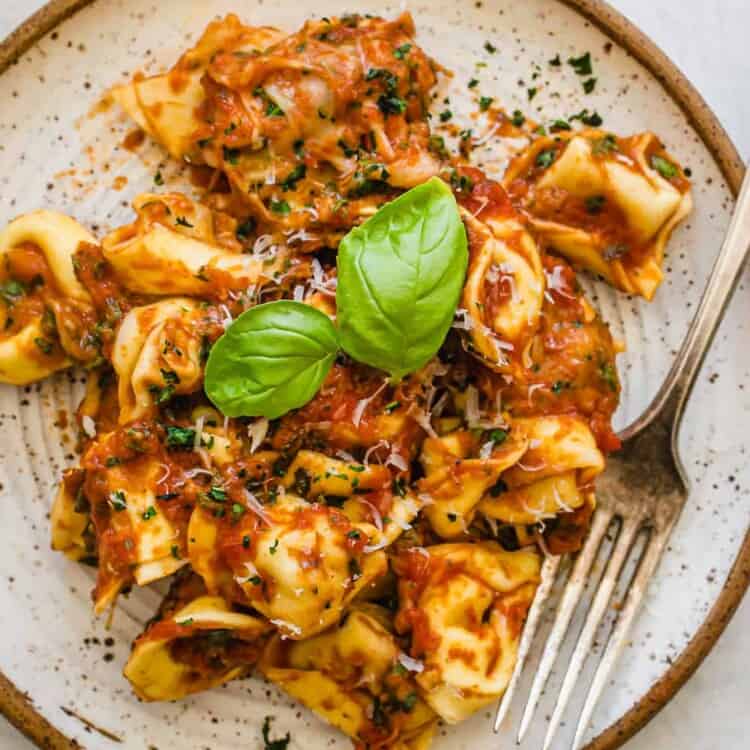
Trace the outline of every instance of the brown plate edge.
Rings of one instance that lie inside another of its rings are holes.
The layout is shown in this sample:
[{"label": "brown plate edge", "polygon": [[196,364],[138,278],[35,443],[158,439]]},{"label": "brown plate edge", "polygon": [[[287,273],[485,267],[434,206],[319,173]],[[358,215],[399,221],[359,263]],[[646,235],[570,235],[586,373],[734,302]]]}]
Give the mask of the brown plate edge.
[{"label": "brown plate edge", "polygon": [[[675,64],[640,30],[604,0],[558,0],[581,14],[631,54],[653,75],[682,110],[715,159],[733,195],[738,194],[745,168],[737,149],[706,102]],[[673,664],[629,710],[588,744],[584,750],[615,750],[620,747],[662,709],[699,666],[715,644],[739,605],[750,583],[750,531],[748,531],[722,590],[701,626]],[[81,746],[74,740],[67,738],[36,710],[30,697],[19,690],[0,672],[0,713],[39,747],[48,750],[75,750]],[[96,0],[51,0],[0,43],[0,74],[16,62],[33,44],[59,24]]]}]

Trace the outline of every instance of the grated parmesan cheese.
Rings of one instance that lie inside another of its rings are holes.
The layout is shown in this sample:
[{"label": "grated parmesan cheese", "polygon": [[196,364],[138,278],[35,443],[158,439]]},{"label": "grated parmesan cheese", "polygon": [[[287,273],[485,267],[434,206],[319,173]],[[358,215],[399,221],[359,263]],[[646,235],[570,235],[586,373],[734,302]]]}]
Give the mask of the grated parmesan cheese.
[{"label": "grated parmesan cheese", "polygon": [[84,415],[81,420],[82,428],[85,434],[90,438],[95,438],[97,433],[96,424],[92,417],[88,415]]},{"label": "grated parmesan cheese", "polygon": [[265,418],[260,418],[255,420],[252,424],[248,426],[248,436],[251,441],[250,452],[253,453],[258,449],[266,437],[269,427],[269,420]]}]

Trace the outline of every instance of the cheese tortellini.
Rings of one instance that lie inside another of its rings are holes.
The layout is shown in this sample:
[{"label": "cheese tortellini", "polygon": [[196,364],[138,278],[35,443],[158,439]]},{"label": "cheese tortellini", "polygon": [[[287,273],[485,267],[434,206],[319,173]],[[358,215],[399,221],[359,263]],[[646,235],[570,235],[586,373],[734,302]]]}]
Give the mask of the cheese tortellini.
[{"label": "cheese tortellini", "polygon": [[120,422],[125,423],[154,414],[158,404],[167,400],[175,394],[193,393],[201,387],[203,374],[201,321],[207,313],[191,299],[172,298],[146,306],[135,308],[126,315],[118,331],[112,355],[112,363],[118,378],[118,396],[120,408]]},{"label": "cheese tortellini", "polygon": [[510,165],[504,183],[529,215],[532,227],[542,242],[581,266],[602,276],[619,289],[651,299],[664,276],[661,269],[666,243],[675,228],[692,210],[690,185],[678,163],[668,154],[654,134],[647,132],[627,138],[619,138],[600,130],[562,133],[538,139]]},{"label": "cheese tortellini", "polygon": [[132,82],[112,89],[112,96],[139,126],[166,149],[173,158],[195,160],[201,156],[194,136],[202,124],[197,113],[205,99],[205,93],[201,81],[213,56],[220,52],[231,51],[238,55],[256,53],[284,36],[279,30],[269,27],[249,27],[242,24],[236,15],[230,13],[224,19],[210,23],[195,46],[184,54],[170,72],[149,77],[137,76]]},{"label": "cheese tortellini", "polygon": [[239,542],[239,549],[220,548],[218,561],[215,552],[216,518],[204,509],[193,513],[188,531],[190,560],[193,568],[206,579],[210,590],[228,580],[225,572],[217,578],[216,567],[228,569],[247,602],[264,615],[292,640],[306,638],[327,628],[339,619],[344,608],[367,584],[385,573],[388,564],[383,550],[365,551],[368,540],[376,535],[376,529],[367,523],[351,523],[341,511],[318,504],[311,504],[294,495],[286,494],[257,516],[250,510],[237,524],[231,537],[248,538],[246,543]]},{"label": "cheese tortellini", "polygon": [[472,520],[477,506],[485,493],[497,483],[502,473],[518,461],[527,449],[528,441],[522,428],[515,429],[507,440],[503,431],[503,442],[497,445],[490,439],[486,445],[480,447],[478,438],[469,431],[457,431],[441,437],[427,438],[423,445],[421,460],[426,477],[420,481],[419,490],[430,500],[424,512],[435,532],[444,539],[450,539],[464,534]]},{"label": "cheese tortellini", "polygon": [[501,486],[485,495],[478,507],[479,511],[490,517],[509,524],[533,524],[579,508],[583,505],[588,494],[583,488],[590,487],[596,475],[604,469],[604,457],[585,421],[580,418],[568,415],[519,418],[513,424],[528,436],[528,447],[520,460],[503,474]]},{"label": "cheese tortellini", "polygon": [[241,252],[241,248],[236,242],[226,246],[227,231],[217,233],[214,223],[217,217],[212,217],[208,209],[178,194],[155,196],[147,194],[139,197],[133,205],[139,217],[132,224],[116,229],[102,240],[103,255],[114,269],[124,287],[133,292],[158,296],[177,295],[208,297],[217,283],[242,291],[273,279],[285,263],[286,255],[283,249],[269,248],[269,258]]},{"label": "cheese tortellini", "polygon": [[352,609],[333,629],[304,641],[286,643],[277,635],[269,644],[259,666],[264,675],[358,743],[376,745],[388,740],[388,746],[401,750],[426,750],[436,727],[437,717],[420,696],[412,675],[404,664],[412,666],[410,659],[405,659],[391,631],[390,612],[373,605],[361,605]]},{"label": "cheese tortellini", "polygon": [[480,220],[465,211],[463,217],[468,230],[470,261],[462,298],[462,306],[466,319],[464,323],[474,351],[493,369],[507,371],[511,354],[522,350],[529,335],[536,328],[544,297],[544,279],[539,251],[532,236],[526,228],[521,218],[513,213],[493,213]]},{"label": "cheese tortellini", "polygon": [[257,660],[272,628],[261,618],[233,609],[222,597],[206,595],[198,579],[189,576],[176,581],[158,616],[136,640],[124,671],[136,694],[145,701],[177,700],[196,692],[206,690],[249,673]]},{"label": "cheese tortellini", "polygon": [[455,543],[408,550],[398,564],[400,608],[396,623],[399,632],[412,632],[411,656],[423,660],[424,668],[415,678],[424,699],[445,722],[454,723],[464,719],[503,695],[515,665],[522,625],[540,579],[540,558],[533,549],[508,552],[495,542]]},{"label": "cheese tortellini", "polygon": [[56,371],[70,366],[74,358],[81,358],[81,341],[84,319],[91,317],[91,296],[75,275],[73,258],[81,243],[96,243],[95,238],[73,219],[57,212],[40,210],[17,217],[0,232],[0,284],[3,292],[0,307],[0,382],[23,385],[43,379]]}]

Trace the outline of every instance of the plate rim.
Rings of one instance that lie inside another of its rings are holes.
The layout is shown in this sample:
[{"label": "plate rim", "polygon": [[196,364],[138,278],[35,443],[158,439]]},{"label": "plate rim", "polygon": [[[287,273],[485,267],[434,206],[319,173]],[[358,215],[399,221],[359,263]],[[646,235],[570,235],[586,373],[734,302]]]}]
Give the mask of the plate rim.
[{"label": "plate rim", "polygon": [[[745,171],[745,166],[734,144],[717,117],[698,91],[677,66],[648,36],[605,0],[554,0],[576,11],[629,53],[655,77],[666,93],[679,107],[716,162],[732,194],[736,199]],[[722,589],[701,625],[676,659],[639,700],[619,718],[588,743],[584,750],[616,750],[648,723],[672,698],[708,655],[734,614],[750,584],[750,532],[749,528]],[[32,696],[19,690],[0,669],[0,713],[27,738],[44,750],[79,750],[81,744],[67,737],[34,707]],[[64,21],[97,0],[50,0],[0,42],[0,76],[7,71],[37,41]]]}]

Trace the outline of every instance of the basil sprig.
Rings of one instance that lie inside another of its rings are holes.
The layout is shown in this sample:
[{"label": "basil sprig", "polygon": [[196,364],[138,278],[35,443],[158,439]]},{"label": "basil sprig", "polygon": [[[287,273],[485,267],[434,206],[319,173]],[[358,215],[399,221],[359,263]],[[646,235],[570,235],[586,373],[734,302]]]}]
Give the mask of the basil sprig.
[{"label": "basil sprig", "polygon": [[313,397],[330,369],[338,350],[336,331],[330,319],[323,313],[308,305],[293,301],[276,301],[251,308],[236,319],[211,349],[205,371],[205,390],[212,402],[227,416],[260,416],[273,419],[305,404]]},{"label": "basil sprig", "polygon": [[433,178],[386,205],[361,226],[352,230],[341,242],[338,255],[337,314],[338,332],[326,315],[303,303],[288,301],[273,302],[254,307],[237,318],[212,348],[206,367],[205,388],[210,400],[227,416],[262,416],[272,419],[305,404],[314,396],[329,370],[340,347],[356,361],[387,371],[395,381],[425,365],[437,352],[449,331],[460,296],[468,263],[467,238],[453,194],[440,179]]},{"label": "basil sprig", "polygon": [[354,359],[387,371],[395,380],[420,368],[436,354],[450,328],[463,286],[468,260],[466,235],[453,194],[442,180],[434,177],[384,206],[364,224],[350,231],[340,244],[338,255],[337,318],[341,345]]}]

